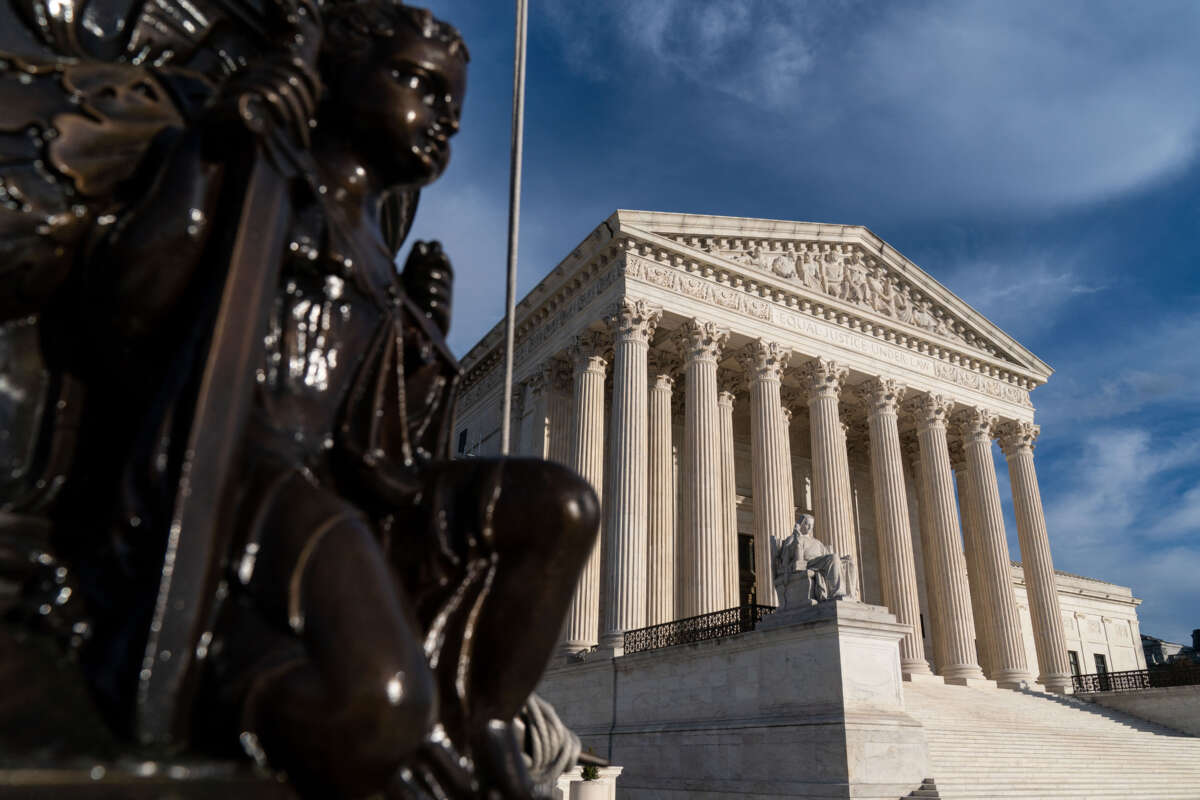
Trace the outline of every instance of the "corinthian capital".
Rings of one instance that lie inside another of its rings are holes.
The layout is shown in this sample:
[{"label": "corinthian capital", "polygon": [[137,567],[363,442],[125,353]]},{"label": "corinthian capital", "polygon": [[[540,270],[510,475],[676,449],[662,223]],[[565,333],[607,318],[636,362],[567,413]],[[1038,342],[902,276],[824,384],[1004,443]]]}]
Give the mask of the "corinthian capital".
[{"label": "corinthian capital", "polygon": [[888,378],[873,378],[856,387],[855,392],[858,398],[866,407],[869,415],[886,414],[896,415],[900,404],[903,400],[907,390],[905,386],[898,381]]},{"label": "corinthian capital", "polygon": [[1040,426],[1028,421],[1006,421],[997,426],[997,431],[1001,448],[1007,457],[1021,452],[1032,452],[1040,432]]},{"label": "corinthian capital", "polygon": [[846,367],[832,360],[821,358],[815,358],[802,365],[799,372],[802,384],[809,394],[810,400],[816,397],[829,397],[838,398],[848,372]]},{"label": "corinthian capital", "polygon": [[944,428],[950,411],[953,406],[953,401],[939,394],[924,394],[912,398],[904,403],[904,408],[913,418],[919,430],[934,427],[940,427]]},{"label": "corinthian capital", "polygon": [[631,341],[647,344],[653,335],[661,315],[661,308],[652,305],[645,300],[626,297],[621,300],[612,314],[608,317],[607,322],[613,334],[618,340]]},{"label": "corinthian capital", "polygon": [[609,341],[607,336],[602,332],[589,330],[576,336],[569,351],[570,357],[577,370],[590,369],[598,369],[602,371],[607,368],[608,359]]},{"label": "corinthian capital", "polygon": [[717,361],[727,341],[729,332],[710,321],[704,321],[694,318],[681,326],[682,342],[687,361]]},{"label": "corinthian capital", "polygon": [[544,371],[548,387],[553,391],[560,394],[569,394],[572,388],[573,376],[572,363],[557,357],[552,359]]},{"label": "corinthian capital", "polygon": [[990,444],[994,428],[997,422],[997,415],[983,408],[976,407],[961,410],[953,414],[951,421],[956,425],[965,444],[973,442],[982,442]]},{"label": "corinthian capital", "polygon": [[676,378],[681,369],[680,361],[677,354],[660,349],[649,351],[647,360],[650,386],[672,391]]},{"label": "corinthian capital", "polygon": [[776,342],[759,339],[745,346],[738,354],[738,360],[749,377],[751,381],[780,380],[790,357],[790,350]]}]

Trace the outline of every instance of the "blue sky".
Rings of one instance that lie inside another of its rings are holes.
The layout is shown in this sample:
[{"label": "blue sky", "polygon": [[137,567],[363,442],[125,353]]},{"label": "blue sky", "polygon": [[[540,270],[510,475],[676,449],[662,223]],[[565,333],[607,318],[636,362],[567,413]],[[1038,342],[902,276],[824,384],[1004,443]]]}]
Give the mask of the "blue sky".
[{"label": "blue sky", "polygon": [[[1056,568],[1131,585],[1141,599],[1142,631],[1185,643],[1200,622],[1200,208],[1200,2],[879,2],[775,0],[531,0],[520,288],[522,294],[616,207],[866,225],[1052,365],[1058,372],[1032,395],[1043,430],[1037,460]],[[442,0],[429,6],[462,30],[472,52],[469,98],[449,171],[423,198],[412,237],[442,239],[455,262],[458,279],[451,344],[461,355],[500,318],[503,302],[513,11],[508,1]],[[1013,557],[1018,551],[1003,458],[996,453]]]}]

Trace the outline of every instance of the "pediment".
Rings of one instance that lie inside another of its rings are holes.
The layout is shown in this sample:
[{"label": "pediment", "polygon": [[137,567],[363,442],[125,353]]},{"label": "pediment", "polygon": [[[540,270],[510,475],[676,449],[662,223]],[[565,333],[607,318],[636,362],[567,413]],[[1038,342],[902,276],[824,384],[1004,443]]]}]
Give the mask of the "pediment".
[{"label": "pediment", "polygon": [[817,301],[873,315],[890,324],[907,327],[932,340],[940,340],[958,348],[965,347],[1032,372],[1044,381],[1052,372],[1049,366],[960,298],[864,227],[782,222],[737,218],[621,211],[616,214],[622,231],[631,235],[644,234],[649,242],[668,240],[676,247],[692,251],[700,258],[779,281]]}]

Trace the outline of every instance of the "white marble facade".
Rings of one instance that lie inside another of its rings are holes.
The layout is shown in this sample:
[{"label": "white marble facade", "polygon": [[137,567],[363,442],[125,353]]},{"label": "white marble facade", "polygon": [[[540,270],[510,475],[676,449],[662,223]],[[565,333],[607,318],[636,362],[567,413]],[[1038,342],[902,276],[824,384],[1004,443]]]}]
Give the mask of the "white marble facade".
[{"label": "white marble facade", "polygon": [[[784,536],[800,510],[815,514],[818,539],[855,559],[863,601],[886,606],[910,632],[899,644],[904,674],[934,673],[961,683],[988,678],[1009,687],[1035,680],[1059,692],[1069,686],[1068,637],[1080,633],[1052,564],[1032,450],[1039,431],[1029,393],[1052,375],[1047,365],[864,227],[620,210],[597,227],[518,305],[513,436],[519,452],[566,462],[593,482],[606,509],[601,537],[577,589],[563,638],[565,651],[619,647],[624,631],[753,602],[774,606],[768,551],[770,535]],[[502,331],[499,325],[466,355],[455,438],[462,457],[498,453],[502,378]],[[996,468],[1008,474],[1024,571],[1012,576]],[[1111,650],[1110,670],[1128,661]],[[1129,642],[1138,642],[1135,613]],[[1089,672],[1095,657],[1080,655]]]}]

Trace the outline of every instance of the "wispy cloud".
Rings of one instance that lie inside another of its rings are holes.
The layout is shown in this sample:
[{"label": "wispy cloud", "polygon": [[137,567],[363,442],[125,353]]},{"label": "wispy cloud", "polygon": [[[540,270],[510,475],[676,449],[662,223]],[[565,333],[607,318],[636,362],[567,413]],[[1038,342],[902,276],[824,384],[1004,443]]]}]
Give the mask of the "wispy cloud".
[{"label": "wispy cloud", "polygon": [[796,97],[802,79],[813,68],[814,56],[809,41],[814,28],[828,18],[833,6],[820,13],[807,3],[772,3],[761,0],[657,0],[652,4],[625,0],[603,4],[582,4],[569,0],[550,0],[545,6],[546,16],[563,43],[564,60],[581,73],[597,79],[617,78],[621,73],[617,66],[627,59],[637,62],[637,68],[644,79],[675,80],[705,86],[741,101],[782,107]]},{"label": "wispy cloud", "polygon": [[1067,435],[1094,427],[1098,422],[1138,415],[1144,418],[1156,418],[1168,413],[1191,415],[1200,413],[1200,328],[1200,313],[1163,313],[1149,320],[1122,314],[1119,308],[1106,310],[1097,336],[1104,336],[1098,342],[1088,336],[1077,337],[1059,348],[1060,370],[1047,385],[1034,393],[1033,399],[1039,410],[1039,416],[1049,428]]},{"label": "wispy cloud", "polygon": [[1200,5],[1186,0],[1145,5],[1085,0],[1055,2],[936,1],[888,5],[718,0],[658,0],[654,3],[617,2],[584,6],[569,0],[549,0],[546,13],[568,63],[584,75],[633,87],[663,81],[682,84],[702,138],[768,140],[774,150],[791,150],[795,157],[772,165],[789,179],[854,194],[857,209],[870,205],[895,213],[1020,213],[1089,204],[1137,190],[1179,174],[1194,163],[1200,138],[1200,102],[1192,88],[1200,66]]}]

